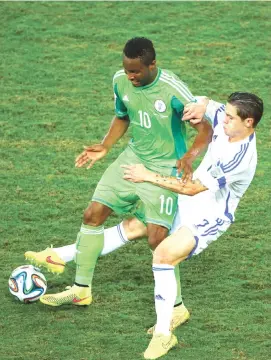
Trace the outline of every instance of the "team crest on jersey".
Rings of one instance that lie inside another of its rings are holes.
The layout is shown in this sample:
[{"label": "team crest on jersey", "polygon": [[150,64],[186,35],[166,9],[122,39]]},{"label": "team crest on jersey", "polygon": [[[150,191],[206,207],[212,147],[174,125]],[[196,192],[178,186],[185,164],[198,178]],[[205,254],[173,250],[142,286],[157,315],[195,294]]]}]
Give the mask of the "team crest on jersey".
[{"label": "team crest on jersey", "polygon": [[156,100],[154,104],[155,109],[159,112],[161,113],[166,111],[166,104],[161,100]]}]

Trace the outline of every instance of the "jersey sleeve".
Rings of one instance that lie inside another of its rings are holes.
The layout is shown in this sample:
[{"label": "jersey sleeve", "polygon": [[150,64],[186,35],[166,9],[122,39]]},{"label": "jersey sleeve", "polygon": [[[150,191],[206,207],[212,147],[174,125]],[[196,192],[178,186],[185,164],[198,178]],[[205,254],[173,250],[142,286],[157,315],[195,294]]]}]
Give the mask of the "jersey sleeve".
[{"label": "jersey sleeve", "polygon": [[172,99],[171,104],[172,107],[176,112],[181,114],[183,111],[184,105],[185,105],[191,102],[196,102],[195,98],[191,92],[186,84],[175,74],[171,71],[162,69],[161,73],[160,78],[159,80],[163,83],[164,83],[170,94]]},{"label": "jersey sleeve", "polygon": [[188,87],[186,83],[185,83],[181,80],[175,75],[174,84],[175,85],[178,92],[176,94],[177,97],[181,99],[184,103],[185,104],[192,102],[196,102],[196,99],[191,92]]},{"label": "jersey sleeve", "polygon": [[213,128],[215,128],[216,127],[218,123],[223,122],[225,117],[225,105],[221,103],[211,100],[210,100],[207,106],[205,114],[205,118],[212,123]]},{"label": "jersey sleeve", "polygon": [[120,118],[122,118],[126,116],[128,114],[127,109],[121,98],[121,95],[119,91],[119,81],[122,81],[120,80],[123,76],[124,74],[124,70],[120,70],[116,72],[113,78],[113,86],[115,105],[115,115]]},{"label": "jersey sleeve", "polygon": [[113,87],[114,95],[115,115],[120,118],[122,118],[126,116],[128,114],[127,109],[125,105],[121,99],[118,89],[118,87],[117,83],[113,81]]},{"label": "jersey sleeve", "polygon": [[254,175],[256,168],[257,161],[255,156],[248,151],[250,144],[249,143],[245,144],[242,144],[240,149],[232,158],[227,164],[225,164],[218,162],[215,166],[211,166],[208,170],[199,174],[198,178],[204,186],[208,188],[212,192],[216,192],[221,189],[230,186],[234,191],[234,184],[243,183],[250,183]]}]

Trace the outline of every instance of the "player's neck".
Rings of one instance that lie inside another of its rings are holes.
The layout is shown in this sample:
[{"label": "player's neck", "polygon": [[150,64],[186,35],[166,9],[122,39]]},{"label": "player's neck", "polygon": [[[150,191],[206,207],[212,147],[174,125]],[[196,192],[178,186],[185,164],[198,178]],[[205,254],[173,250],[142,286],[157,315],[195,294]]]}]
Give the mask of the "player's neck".
[{"label": "player's neck", "polygon": [[248,131],[244,133],[233,137],[229,137],[229,139],[228,139],[230,143],[241,141],[245,139],[250,136],[250,135],[254,133],[254,129],[253,128]]},{"label": "player's neck", "polygon": [[147,85],[151,84],[156,78],[156,77],[158,73],[158,68],[156,67],[151,74],[150,79],[148,83],[149,84],[145,84]]}]

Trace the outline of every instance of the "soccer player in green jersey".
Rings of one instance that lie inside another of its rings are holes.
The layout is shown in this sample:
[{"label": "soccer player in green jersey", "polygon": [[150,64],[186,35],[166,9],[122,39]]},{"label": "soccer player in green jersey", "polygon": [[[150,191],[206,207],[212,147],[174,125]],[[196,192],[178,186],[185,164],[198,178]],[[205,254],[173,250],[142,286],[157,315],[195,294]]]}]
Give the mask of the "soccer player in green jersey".
[{"label": "soccer player in green jersey", "polygon": [[87,147],[76,159],[76,166],[81,167],[89,163],[88,169],[97,161],[105,156],[113,145],[122,137],[130,126],[132,133],[132,139],[127,147],[114,163],[108,167],[98,184],[90,204],[84,213],[83,223],[77,237],[76,246],[76,272],[75,283],[70,289],[60,293],[51,295],[44,295],[40,300],[47,305],[58,306],[65,304],[88,305],[92,302],[91,285],[95,266],[104,244],[104,222],[113,211],[124,214],[132,210],[140,199],[144,208],[144,212],[137,210],[134,215],[147,225],[148,241],[150,246],[153,250],[167,235],[172,225],[177,204],[177,194],[171,191],[159,188],[149,183],[131,183],[124,180],[121,165],[138,164],[143,164],[146,168],[164,175],[174,175],[184,169],[185,179],[191,177],[193,160],[205,149],[211,139],[212,131],[211,127],[206,121],[193,126],[199,131],[189,152],[186,147],[185,126],[181,120],[185,103],[194,102],[194,98],[184,83],[170,71],[160,69],[156,65],[156,55],[152,42],[145,38],[133,38],[126,43],[123,52],[123,70],[118,71],[115,75],[113,81],[115,100],[115,116],[112,121],[110,129],[100,144]]}]

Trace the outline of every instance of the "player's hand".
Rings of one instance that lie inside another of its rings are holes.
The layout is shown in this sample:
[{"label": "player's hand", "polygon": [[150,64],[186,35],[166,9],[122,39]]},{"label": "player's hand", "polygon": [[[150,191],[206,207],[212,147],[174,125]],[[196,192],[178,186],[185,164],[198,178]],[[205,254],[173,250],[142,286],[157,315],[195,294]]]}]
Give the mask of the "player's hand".
[{"label": "player's hand", "polygon": [[140,164],[136,164],[134,165],[121,165],[121,168],[125,169],[123,178],[126,180],[136,183],[140,183],[146,181],[149,173],[150,173],[150,171],[146,169],[144,165]]},{"label": "player's hand", "polygon": [[75,161],[75,166],[79,168],[85,165],[89,162],[87,169],[91,168],[94,164],[97,161],[104,157],[108,152],[110,150],[103,145],[101,144],[94,144],[96,145],[88,146],[84,146],[84,151],[78,156],[77,157]]},{"label": "player's hand", "polygon": [[177,160],[176,164],[178,176],[182,171],[183,173],[181,179],[181,181],[185,183],[190,180],[192,180],[193,172],[192,164],[193,160],[188,156],[184,155],[182,159]]},{"label": "player's hand", "polygon": [[191,124],[195,125],[199,123],[203,120],[204,115],[206,111],[206,103],[192,103],[185,105],[185,108],[184,108],[182,120],[185,121],[189,120]]}]

